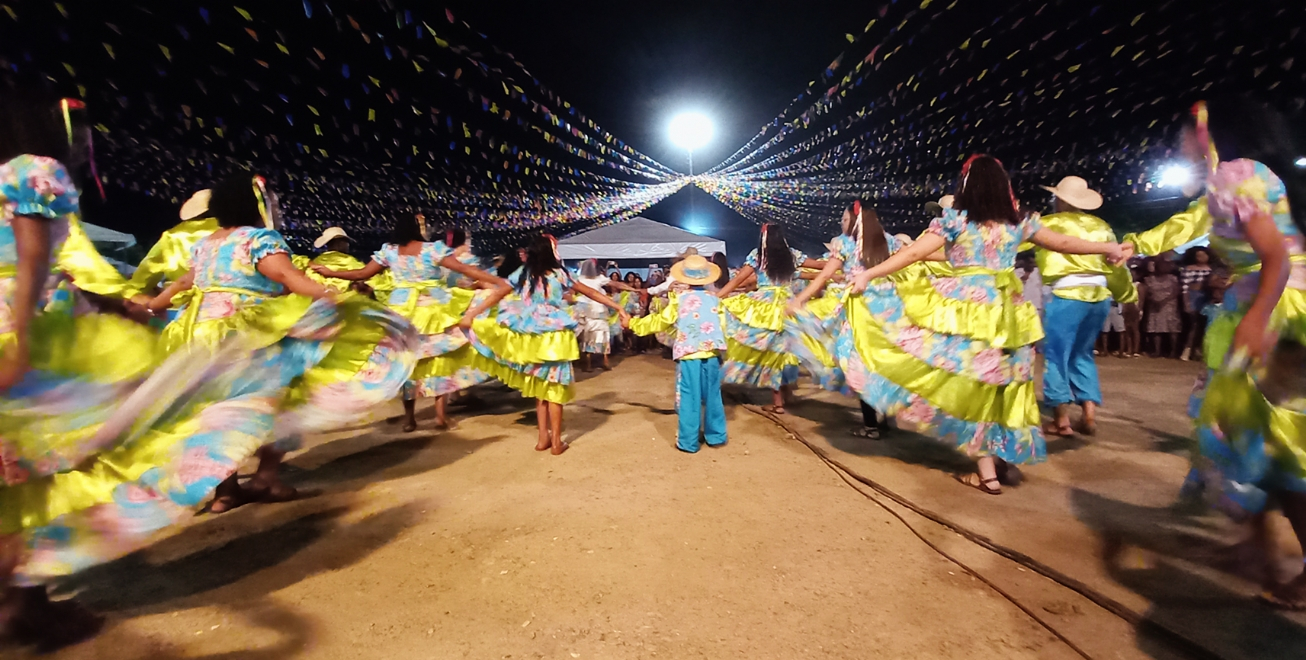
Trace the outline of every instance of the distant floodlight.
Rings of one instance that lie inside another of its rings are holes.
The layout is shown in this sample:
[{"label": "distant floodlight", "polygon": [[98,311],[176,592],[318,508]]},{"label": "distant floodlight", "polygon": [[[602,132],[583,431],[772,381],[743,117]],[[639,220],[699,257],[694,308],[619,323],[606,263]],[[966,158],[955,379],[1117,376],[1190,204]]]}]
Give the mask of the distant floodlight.
[{"label": "distant floodlight", "polygon": [[1306,156],[1297,158],[1294,163],[1296,167],[1301,168],[1306,168]]},{"label": "distant floodlight", "polygon": [[1168,187],[1181,188],[1192,182],[1193,178],[1193,174],[1191,168],[1185,165],[1170,165],[1162,168],[1158,177],[1157,188],[1163,188]]},{"label": "distant floodlight", "polygon": [[675,145],[688,151],[692,152],[705,146],[711,141],[714,131],[713,124],[709,118],[699,113],[689,112],[676,115],[669,124],[669,137]]}]

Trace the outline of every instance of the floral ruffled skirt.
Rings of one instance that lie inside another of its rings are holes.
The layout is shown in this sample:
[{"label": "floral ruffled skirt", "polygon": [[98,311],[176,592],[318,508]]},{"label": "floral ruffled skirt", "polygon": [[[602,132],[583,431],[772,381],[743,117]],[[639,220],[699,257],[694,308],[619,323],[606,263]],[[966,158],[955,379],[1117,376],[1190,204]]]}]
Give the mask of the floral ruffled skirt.
[{"label": "floral ruffled skirt", "polygon": [[1193,461],[1208,487],[1215,487],[1211,495],[1218,508],[1237,518],[1264,511],[1274,492],[1306,492],[1306,290],[1287,288],[1272,314],[1272,327],[1278,328],[1279,342],[1266,364],[1252,368],[1245,356],[1231,353],[1233,334],[1244,313],[1231,298],[1208,326],[1204,349],[1210,371],[1199,381],[1189,408],[1195,415],[1198,456]]},{"label": "floral ruffled skirt", "polygon": [[572,362],[579,358],[579,346],[575,330],[576,320],[563,309],[532,309],[519,299],[503,301],[497,313],[479,316],[473,325],[472,346],[486,361],[485,372],[528,397],[563,404],[574,399]]},{"label": "floral ruffled skirt", "polygon": [[751,293],[732,296],[721,302],[725,311],[727,350],[722,372],[722,382],[776,390],[797,382],[799,361],[795,354],[794,335],[785,331],[786,306],[793,293],[788,287],[768,286]]},{"label": "floral ruffled skirt", "polygon": [[486,361],[471,345],[470,338],[457,325],[476,297],[476,292],[469,289],[441,287],[414,288],[400,286],[390,293],[390,309],[410,320],[418,334],[416,354],[418,359],[410,380],[404,387],[404,399],[409,400],[419,397],[435,397],[459,391],[489,380],[491,376],[485,371]]}]

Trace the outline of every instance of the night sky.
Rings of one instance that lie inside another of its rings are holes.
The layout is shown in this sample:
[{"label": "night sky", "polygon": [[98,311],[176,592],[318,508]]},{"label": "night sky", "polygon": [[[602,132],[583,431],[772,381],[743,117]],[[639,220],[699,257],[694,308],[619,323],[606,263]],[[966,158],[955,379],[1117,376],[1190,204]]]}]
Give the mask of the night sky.
[{"label": "night sky", "polygon": [[[717,134],[712,145],[695,155],[695,171],[703,171],[733,153],[778,113],[848,45],[843,35],[859,30],[873,10],[864,2],[806,2],[704,0],[695,2],[608,2],[592,0],[559,2],[488,2],[474,0],[450,3],[452,11],[522,61],[541,82],[572,102],[604,128],[667,166],[688,173],[687,155],[669,142],[666,127],[672,115],[684,110],[698,110],[715,119]],[[726,240],[732,257],[741,258],[757,245],[758,227],[696,187],[687,188],[641,215]]]}]

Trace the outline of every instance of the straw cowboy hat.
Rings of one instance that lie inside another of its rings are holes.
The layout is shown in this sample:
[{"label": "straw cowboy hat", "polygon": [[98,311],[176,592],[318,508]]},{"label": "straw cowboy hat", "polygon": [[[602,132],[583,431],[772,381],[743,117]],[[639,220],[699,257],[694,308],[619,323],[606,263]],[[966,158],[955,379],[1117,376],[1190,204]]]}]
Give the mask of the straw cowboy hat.
[{"label": "straw cowboy hat", "polygon": [[1075,176],[1069,176],[1062,179],[1056,187],[1040,186],[1045,190],[1053,193],[1056,197],[1081,210],[1093,210],[1099,208],[1103,203],[1102,195],[1091,189],[1083,178]]},{"label": "straw cowboy hat", "polygon": [[197,192],[182,205],[180,212],[180,219],[186,221],[200,218],[207,214],[211,197],[211,190],[206,189]]},{"label": "straw cowboy hat", "polygon": [[343,238],[348,240],[352,240],[343,229],[336,227],[328,227],[323,233],[314,243],[314,248],[321,249],[332,241],[338,238]]},{"label": "straw cowboy hat", "polygon": [[671,270],[672,278],[681,283],[691,285],[705,285],[716,281],[721,275],[720,267],[701,256],[694,254],[687,257],[673,266]]}]

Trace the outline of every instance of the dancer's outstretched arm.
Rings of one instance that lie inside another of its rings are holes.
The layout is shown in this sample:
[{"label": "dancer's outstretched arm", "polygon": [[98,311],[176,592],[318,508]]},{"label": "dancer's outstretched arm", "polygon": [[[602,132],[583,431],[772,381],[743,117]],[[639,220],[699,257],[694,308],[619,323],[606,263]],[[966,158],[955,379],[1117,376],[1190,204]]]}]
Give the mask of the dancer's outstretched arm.
[{"label": "dancer's outstretched arm", "polygon": [[257,270],[265,276],[283,285],[292,293],[303,295],[316,299],[327,298],[335,298],[333,290],[308,278],[304,272],[295,266],[290,256],[284,253],[275,253],[262,258],[256,265]]},{"label": "dancer's outstretched arm", "polygon": [[946,244],[943,237],[934,233],[926,233],[909,246],[891,255],[888,259],[873,267],[864,271],[853,280],[850,290],[856,294],[864,291],[868,283],[873,279],[890,275],[910,265],[926,259],[930,255],[936,252]]},{"label": "dancer's outstretched arm", "polygon": [[147,308],[150,312],[157,314],[171,307],[172,300],[177,294],[190,289],[193,285],[193,281],[194,277],[193,270],[188,270],[182,277],[172,283],[156,296],[148,303]]},{"label": "dancer's outstretched arm", "polygon": [[735,277],[730,280],[730,282],[717,292],[717,296],[723,299],[727,297],[754,275],[755,271],[753,267],[746,264],[736,273]]},{"label": "dancer's outstretched arm", "polygon": [[799,294],[792,298],[788,306],[788,311],[792,315],[801,310],[803,305],[814,296],[843,266],[843,260],[837,257],[832,257],[826,261],[824,266],[818,274],[812,279],[810,284]]},{"label": "dancer's outstretched arm", "polygon": [[38,216],[16,215],[11,223],[16,245],[18,260],[15,278],[15,295],[12,314],[17,344],[10,350],[5,352],[4,360],[0,362],[0,390],[6,389],[18,382],[29,369],[29,327],[38,307],[44,283],[49,272],[52,247],[50,223],[48,219]]},{"label": "dancer's outstretched arm", "polygon": [[623,328],[629,327],[630,317],[618,303],[604,293],[579,282],[573,282],[572,286],[572,290],[606,306],[614,311],[618,312],[621,322]]},{"label": "dancer's outstretched arm", "polygon": [[1081,254],[1085,255],[1098,254],[1106,256],[1112,264],[1118,264],[1128,259],[1133,253],[1133,244],[1126,244],[1090,241],[1062,234],[1051,229],[1043,228],[1033,234],[1029,240],[1034,244],[1049,250],[1066,254]]}]

